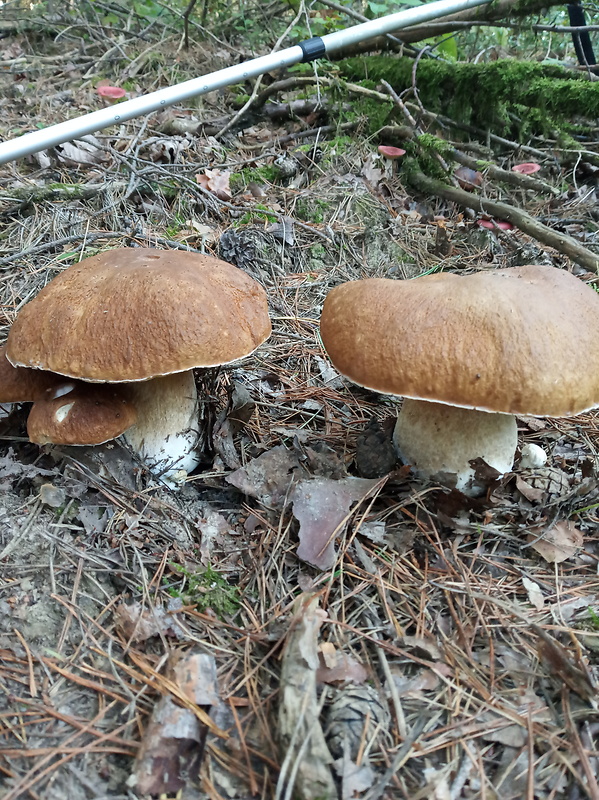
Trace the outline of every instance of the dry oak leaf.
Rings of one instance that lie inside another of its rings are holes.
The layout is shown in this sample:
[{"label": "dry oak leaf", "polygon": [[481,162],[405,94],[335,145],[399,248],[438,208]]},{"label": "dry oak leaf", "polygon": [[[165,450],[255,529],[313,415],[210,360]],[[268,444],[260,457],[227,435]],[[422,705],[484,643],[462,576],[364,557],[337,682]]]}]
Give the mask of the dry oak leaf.
[{"label": "dry oak leaf", "polygon": [[362,684],[368,677],[368,673],[364,666],[352,656],[340,651],[330,642],[322,642],[318,648],[319,652],[320,665],[317,670],[317,681],[328,684],[347,683]]},{"label": "dry oak leaf", "polygon": [[231,174],[229,171],[222,171],[218,169],[211,170],[205,169],[203,174],[199,173],[195,176],[198,184],[215,195],[219,199],[227,201],[232,198],[232,194],[229,181]]},{"label": "dry oak leaf", "polygon": [[594,684],[585,664],[556,640],[543,632],[538,626],[533,626],[539,635],[537,642],[537,652],[541,663],[550,676],[558,683],[563,682],[574,692],[587,701],[596,697],[597,688]]},{"label": "dry oak leaf", "polygon": [[349,477],[339,480],[324,478],[317,478],[299,481],[294,488],[291,496],[293,503],[293,513],[300,524],[298,536],[300,542],[297,552],[299,558],[322,570],[330,569],[334,565],[336,558],[335,540],[338,535],[342,534],[350,515],[350,509],[354,504],[363,502],[380,484],[380,480]]},{"label": "dry oak leaf", "polygon": [[529,533],[528,538],[532,548],[549,563],[560,563],[574,555],[583,543],[583,533],[570,522],[563,519],[541,533],[537,532]]},{"label": "dry oak leaf", "polygon": [[125,638],[135,643],[144,641],[155,636],[161,635],[174,637],[179,639],[183,637],[183,632],[175,617],[161,606],[146,608],[136,600],[129,604],[121,603],[115,610],[114,614],[116,626]]}]

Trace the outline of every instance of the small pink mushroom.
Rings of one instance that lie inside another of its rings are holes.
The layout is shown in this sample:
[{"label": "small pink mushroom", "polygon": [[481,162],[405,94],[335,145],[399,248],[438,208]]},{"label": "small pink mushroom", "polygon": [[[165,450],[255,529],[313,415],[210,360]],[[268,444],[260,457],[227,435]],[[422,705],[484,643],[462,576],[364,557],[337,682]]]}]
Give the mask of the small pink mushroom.
[{"label": "small pink mushroom", "polygon": [[529,175],[533,174],[539,171],[541,168],[539,164],[534,162],[527,162],[512,166],[512,171],[520,174]]},{"label": "small pink mushroom", "polygon": [[386,158],[392,160],[400,158],[406,154],[406,150],[397,147],[391,146],[380,145],[378,148],[378,152]]},{"label": "small pink mushroom", "polygon": [[102,85],[97,87],[96,92],[102,97],[111,100],[117,100],[123,98],[126,94],[125,90],[119,87],[106,85]]},{"label": "small pink mushroom", "polygon": [[503,221],[497,220],[484,220],[480,220],[476,223],[481,227],[492,230],[496,228],[503,230],[511,230],[515,228],[511,223]]}]

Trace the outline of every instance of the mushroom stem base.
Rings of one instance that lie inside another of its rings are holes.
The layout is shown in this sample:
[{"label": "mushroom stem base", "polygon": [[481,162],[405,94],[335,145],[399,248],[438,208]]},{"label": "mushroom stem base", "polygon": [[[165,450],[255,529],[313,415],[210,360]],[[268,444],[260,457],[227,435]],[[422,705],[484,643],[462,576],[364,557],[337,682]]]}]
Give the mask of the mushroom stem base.
[{"label": "mushroom stem base", "polygon": [[461,408],[425,401],[405,399],[394,430],[394,443],[403,462],[410,464],[419,476],[441,482],[470,495],[476,495],[481,491],[474,484],[474,471],[468,462],[480,457],[489,465],[503,474],[512,468],[517,446],[517,424],[514,416]]},{"label": "mushroom stem base", "polygon": [[199,406],[193,371],[187,371],[127,385],[138,414],[138,422],[123,435],[125,440],[144,464],[157,476],[174,485],[184,479],[188,473],[198,465],[199,423]]}]

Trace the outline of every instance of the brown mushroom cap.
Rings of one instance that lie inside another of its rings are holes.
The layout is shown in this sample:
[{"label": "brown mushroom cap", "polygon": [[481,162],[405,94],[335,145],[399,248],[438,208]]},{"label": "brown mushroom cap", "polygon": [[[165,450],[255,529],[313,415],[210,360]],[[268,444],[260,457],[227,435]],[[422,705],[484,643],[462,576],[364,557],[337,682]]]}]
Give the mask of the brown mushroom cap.
[{"label": "brown mushroom cap", "polygon": [[20,367],[14,367],[6,357],[6,346],[2,345],[0,349],[0,403],[17,403],[34,401],[44,395],[47,389],[51,388],[61,380],[59,376],[52,373]]},{"label": "brown mushroom cap", "polygon": [[599,295],[568,272],[545,266],[525,266],[464,276],[442,273],[410,280],[370,279],[345,283],[333,289],[326,298],[320,323],[322,340],[335,368],[354,383],[379,392],[488,411],[541,416],[570,416],[599,405]]},{"label": "brown mushroom cap", "polygon": [[208,367],[229,363],[249,354],[267,338],[271,330],[265,290],[242,270],[212,257],[183,251],[123,248],[103,252],[68,268],[48,284],[18,315],[10,331],[7,343],[7,357],[13,365],[37,368],[88,381],[131,382],[200,367]]},{"label": "brown mushroom cap", "polygon": [[77,381],[63,382],[48,392],[46,397],[35,402],[31,409],[27,422],[27,430],[30,441],[40,444],[83,445],[94,445],[103,443],[119,436],[134,424],[137,418],[135,407],[128,399],[125,389],[109,385],[90,384]]}]

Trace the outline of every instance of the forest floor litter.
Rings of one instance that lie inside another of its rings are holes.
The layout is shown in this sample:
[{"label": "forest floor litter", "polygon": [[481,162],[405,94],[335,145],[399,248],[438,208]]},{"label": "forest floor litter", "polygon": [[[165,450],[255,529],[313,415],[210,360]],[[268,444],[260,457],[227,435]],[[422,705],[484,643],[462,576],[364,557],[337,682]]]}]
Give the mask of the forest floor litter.
[{"label": "forest floor litter", "polygon": [[[362,119],[339,125],[313,85],[280,91],[251,121],[219,138],[215,135],[237,114],[227,94],[212,93],[188,109],[171,109],[0,168],[0,256],[3,339],[19,310],[61,269],[104,248],[141,246],[206,252],[244,269],[267,289],[274,334],[250,358],[197,376],[208,447],[201,466],[178,492],[159,484],[116,442],[92,448],[37,447],[26,439],[24,405],[4,409],[0,423],[0,783],[3,800],[93,800],[159,796],[178,798],[431,798],[597,798],[599,641],[599,417],[594,411],[569,419],[518,418],[520,445],[539,444],[549,456],[547,464],[498,477],[483,462],[477,467],[485,493],[477,499],[416,479],[396,460],[389,441],[399,401],[353,386],[332,368],[318,336],[319,315],[327,291],[343,281],[375,276],[407,279],[441,269],[463,273],[534,263],[568,269],[595,287],[594,271],[519,229],[479,226],[482,215],[444,197],[426,196],[405,185],[396,162],[386,160]],[[3,136],[101,107],[92,50],[37,53],[26,33],[0,41],[0,74]],[[508,204],[572,238],[598,258],[596,187],[591,180],[559,165],[542,143],[532,143],[546,158],[533,180],[550,188],[546,193],[486,176],[482,191],[488,200]],[[214,45],[178,52],[161,43],[163,62],[197,75],[226,64],[230,54]],[[128,67],[110,77],[147,93],[169,78],[166,66],[135,73],[136,52],[130,44]],[[502,169],[531,157],[503,145]]]}]

